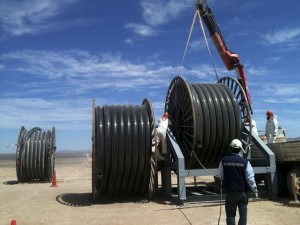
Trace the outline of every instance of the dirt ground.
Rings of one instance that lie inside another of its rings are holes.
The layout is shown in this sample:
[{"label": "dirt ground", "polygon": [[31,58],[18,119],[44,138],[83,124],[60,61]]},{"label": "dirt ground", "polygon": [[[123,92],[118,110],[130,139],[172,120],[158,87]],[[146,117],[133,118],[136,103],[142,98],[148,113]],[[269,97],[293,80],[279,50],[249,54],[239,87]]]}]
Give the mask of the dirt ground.
[{"label": "dirt ground", "polygon": [[[138,224],[152,225],[167,224],[178,224],[182,225],[195,224],[217,225],[220,213],[220,203],[213,201],[203,201],[191,202],[187,201],[183,206],[179,205],[177,201],[161,193],[160,188],[156,193],[151,201],[147,202],[134,198],[119,200],[110,200],[93,202],[89,201],[89,196],[91,192],[91,158],[56,158],[56,170],[58,187],[51,187],[51,183],[18,183],[15,170],[15,165],[14,160],[0,160],[0,225],[9,225],[14,218],[17,222],[17,225],[31,225],[35,224],[44,225],[80,225],[87,224],[91,225],[108,224],[125,224],[129,225]],[[300,207],[292,206],[288,203],[292,200],[288,198],[281,198],[274,200],[262,199],[256,202],[250,201],[248,207],[248,225],[300,225]],[[222,203],[220,224],[226,224],[226,219],[224,205]],[[212,177],[198,177],[196,182],[203,183],[212,181]],[[187,183],[193,181],[192,177]]]}]

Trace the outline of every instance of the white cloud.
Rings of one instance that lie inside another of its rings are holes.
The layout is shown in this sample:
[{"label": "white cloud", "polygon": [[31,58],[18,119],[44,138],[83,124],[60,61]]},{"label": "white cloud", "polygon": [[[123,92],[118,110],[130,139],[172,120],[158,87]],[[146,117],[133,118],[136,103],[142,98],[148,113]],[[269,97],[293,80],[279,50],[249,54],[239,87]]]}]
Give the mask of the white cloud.
[{"label": "white cloud", "polygon": [[265,67],[254,66],[256,67],[250,65],[246,65],[245,67],[246,73],[247,74],[255,76],[264,76],[270,73],[269,72]]},{"label": "white cloud", "polygon": [[15,71],[46,77],[49,79],[53,79],[67,75],[68,76],[78,76],[79,74],[83,74],[88,73],[94,70],[97,63],[93,57],[88,53],[84,51],[51,51],[43,51],[23,50],[25,51],[11,52],[0,56],[4,60],[16,63],[19,66],[10,67],[10,70]]},{"label": "white cloud", "polygon": [[262,96],[261,99],[266,102],[270,103],[274,103],[283,104],[283,103],[290,104],[299,104],[300,102],[300,91],[299,93],[300,88],[300,84],[294,83],[296,84],[280,84],[264,85],[260,88]]},{"label": "white cloud", "polygon": [[271,103],[282,104],[286,103],[284,104],[299,104],[300,102],[300,98],[287,98],[284,97],[280,98],[267,98],[266,97],[265,102]]},{"label": "white cloud", "polygon": [[299,93],[300,88],[300,84],[279,84],[281,85],[276,85],[276,87],[272,86],[268,86],[264,89],[268,92],[272,93],[272,95],[285,97],[290,96],[296,96],[298,95],[300,99],[300,91]]},{"label": "white cloud", "polygon": [[[86,92],[93,89],[106,88],[110,88],[120,90],[132,89],[133,87],[137,90],[144,89],[153,89],[164,86],[169,83],[169,77],[177,73],[178,67],[165,66],[161,62],[155,63],[152,57],[151,61],[139,64],[125,60],[119,55],[105,54],[94,55],[86,51],[75,50],[71,51],[39,51],[25,50],[17,52],[11,52],[0,56],[4,66],[0,68],[0,72],[10,74],[9,80],[14,79],[14,76],[28,76],[26,83],[19,82],[18,80],[14,81],[14,85],[18,85],[18,87],[26,88],[26,93],[34,93],[49,92],[54,89],[57,95],[72,95]],[[9,79],[4,76],[0,79]]]},{"label": "white cloud", "polygon": [[2,106],[0,110],[1,119],[0,122],[0,128],[17,128],[22,125],[26,126],[31,127],[37,126],[46,128],[50,126],[54,126],[60,129],[76,130],[79,129],[90,129],[89,125],[92,117],[91,111],[92,99],[79,99],[49,100],[38,98],[1,98],[0,102]]},{"label": "white cloud", "polygon": [[[186,67],[183,73],[189,76],[190,75],[196,78],[197,78],[198,81],[196,82],[201,82],[216,81],[216,76],[212,65],[210,64],[200,64],[199,66],[192,68],[186,70]],[[224,69],[218,68],[216,68],[217,72],[218,73]],[[220,75],[219,73],[218,75]],[[219,78],[221,78],[220,76]],[[198,80],[199,79],[201,80]]]},{"label": "white cloud", "polygon": [[147,25],[142,24],[138,23],[129,23],[125,25],[125,28],[131,29],[135,33],[141,36],[146,37],[156,36],[159,31],[155,30],[154,27],[162,25],[168,23],[168,22],[177,18],[181,15],[182,11],[189,8],[194,5],[194,0],[180,0],[182,1],[172,0],[163,1],[157,0],[141,0],[141,4],[143,12],[143,17]]},{"label": "white cloud", "polygon": [[131,39],[129,38],[124,41],[124,42],[130,45],[134,45],[136,43]]},{"label": "white cloud", "polygon": [[285,29],[281,29],[268,32],[265,36],[263,36],[264,41],[268,44],[275,44],[286,43],[292,41],[296,41],[295,39],[299,37],[300,37],[300,28],[283,28]]},{"label": "white cloud", "polygon": [[202,40],[192,41],[189,43],[189,50],[190,52],[199,51],[202,49],[206,48],[206,44],[204,40],[205,39],[200,39]]},{"label": "white cloud", "polygon": [[182,12],[184,10],[193,6],[194,2],[194,0],[180,0],[182,1],[172,0],[165,1],[157,0],[142,0],[141,4],[143,9],[143,16],[146,22],[152,26],[156,26],[164,24],[168,22],[173,19],[176,19]]},{"label": "white cloud", "polygon": [[[5,33],[12,36],[17,36],[27,34],[36,34],[47,31],[55,29],[59,29],[63,24],[54,23],[52,24],[47,23],[47,21],[62,12],[64,7],[79,0],[66,0],[62,1],[56,0],[47,0],[45,1],[33,0],[13,1],[5,0],[1,1],[0,14],[1,26]],[[69,21],[67,26],[74,22]],[[81,23],[78,19],[75,23]],[[63,25],[66,26],[66,23]]]},{"label": "white cloud", "polygon": [[142,36],[147,37],[151,36],[155,36],[157,32],[153,30],[153,28],[149,26],[140,24],[133,23],[129,23],[125,25],[125,28],[131,29],[133,32]]},{"label": "white cloud", "polygon": [[278,62],[282,60],[282,57],[278,56],[274,56],[276,57],[270,57],[265,59],[264,61],[267,63],[274,63]]},{"label": "white cloud", "polygon": [[240,26],[241,24],[241,19],[239,17],[235,16],[233,16],[230,20],[229,24],[230,23],[232,25],[236,26],[236,25]]}]

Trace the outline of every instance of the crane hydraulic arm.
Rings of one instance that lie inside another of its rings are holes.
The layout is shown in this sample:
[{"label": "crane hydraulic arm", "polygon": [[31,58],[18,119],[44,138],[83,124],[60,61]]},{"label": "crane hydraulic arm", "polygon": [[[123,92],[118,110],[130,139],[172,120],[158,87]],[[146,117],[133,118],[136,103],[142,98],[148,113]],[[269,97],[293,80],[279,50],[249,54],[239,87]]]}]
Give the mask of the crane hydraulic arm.
[{"label": "crane hydraulic arm", "polygon": [[198,0],[196,6],[196,7],[208,30],[211,38],[219,54],[227,69],[227,70],[231,70],[235,69],[237,73],[237,77],[239,82],[242,86],[245,92],[248,99],[249,104],[252,114],[252,104],[250,94],[248,88],[245,70],[244,71],[244,66],[241,62],[238,54],[229,50],[222,35],[221,31],[218,25],[210,8],[205,0]]}]

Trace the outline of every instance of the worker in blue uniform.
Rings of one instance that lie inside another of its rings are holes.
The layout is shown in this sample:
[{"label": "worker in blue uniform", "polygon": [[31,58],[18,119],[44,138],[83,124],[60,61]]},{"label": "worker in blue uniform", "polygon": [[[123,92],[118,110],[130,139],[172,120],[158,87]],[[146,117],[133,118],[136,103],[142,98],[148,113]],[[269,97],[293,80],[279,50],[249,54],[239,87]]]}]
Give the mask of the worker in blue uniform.
[{"label": "worker in blue uniform", "polygon": [[235,221],[236,211],[238,207],[239,213],[239,220],[238,225],[247,225],[247,208],[250,190],[254,193],[255,200],[257,199],[258,193],[256,183],[254,179],[254,172],[252,167],[249,161],[238,154],[243,149],[241,141],[237,139],[233,139],[230,145],[232,151],[230,155],[223,157],[219,164],[218,173],[219,178],[224,181],[224,186],[226,194],[225,206],[226,216],[226,221],[227,225],[235,225]]}]

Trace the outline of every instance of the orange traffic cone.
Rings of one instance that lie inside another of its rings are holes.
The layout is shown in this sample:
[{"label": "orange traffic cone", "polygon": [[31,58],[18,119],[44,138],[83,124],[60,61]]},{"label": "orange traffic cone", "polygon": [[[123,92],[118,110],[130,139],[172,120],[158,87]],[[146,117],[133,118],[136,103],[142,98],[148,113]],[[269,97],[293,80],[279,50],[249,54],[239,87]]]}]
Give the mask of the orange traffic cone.
[{"label": "orange traffic cone", "polygon": [[11,222],[11,225],[17,225],[16,220],[14,218]]},{"label": "orange traffic cone", "polygon": [[54,168],[53,175],[52,183],[51,187],[58,187],[56,179],[56,172]]}]

